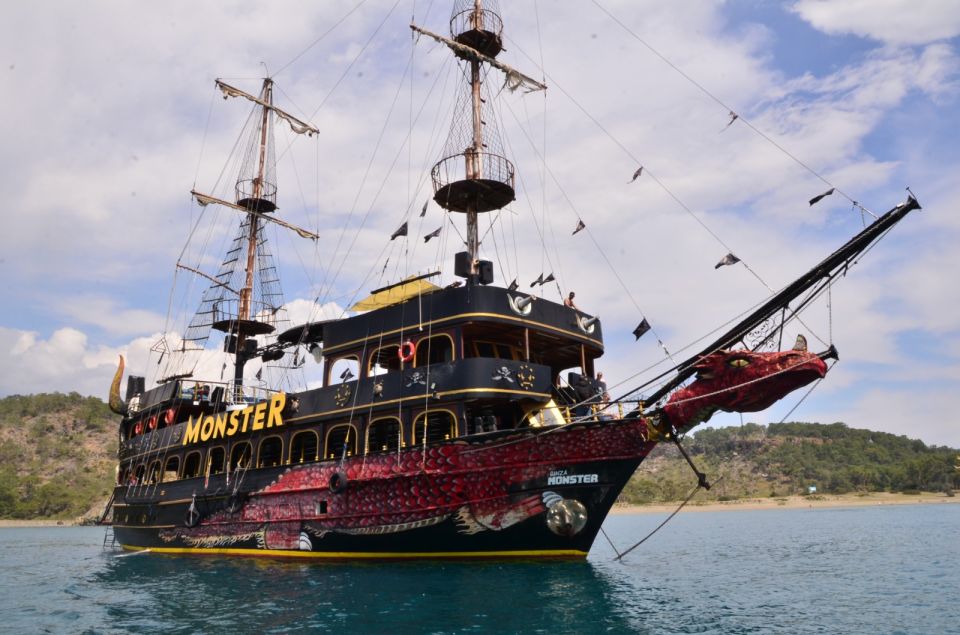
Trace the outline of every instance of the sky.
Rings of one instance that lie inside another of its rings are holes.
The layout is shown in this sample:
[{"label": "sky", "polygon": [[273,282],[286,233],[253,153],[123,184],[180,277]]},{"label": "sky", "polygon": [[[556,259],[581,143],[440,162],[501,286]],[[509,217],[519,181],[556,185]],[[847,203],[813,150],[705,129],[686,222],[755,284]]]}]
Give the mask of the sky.
[{"label": "sky", "polygon": [[[505,50],[498,59],[549,85],[545,92],[509,92],[492,71],[487,83],[502,149],[517,167],[517,200],[502,213],[481,218],[482,256],[493,261],[500,285],[517,277],[524,288],[542,272],[553,272],[559,282],[537,291],[552,301],[574,289],[579,307],[603,321],[606,352],[598,364],[616,395],[698,350],[696,342],[794,279],[912,191],[924,207],[902,222],[785,333],[784,343],[802,331],[817,351],[835,343],[841,360],[807,398],[801,391],[742,421],[832,421],[960,448],[960,296],[955,278],[960,268],[960,219],[954,212],[960,164],[960,3],[944,0],[813,0],[662,3],[658,0],[520,0],[501,3]],[[447,34],[451,8],[445,1],[369,0],[365,2],[23,3],[7,7],[0,29],[0,114],[4,143],[0,166],[6,199],[0,243],[0,279],[6,295],[0,320],[0,396],[70,390],[105,398],[120,353],[127,357],[130,371],[153,378],[157,367],[149,348],[196,306],[202,286],[174,275],[178,258],[212,274],[220,260],[218,230],[232,238],[232,211],[201,216],[189,189],[229,195],[235,177],[222,171],[250,109],[215,92],[214,77],[255,93],[266,72],[276,79],[276,103],[321,129],[313,139],[300,139],[277,126],[279,215],[322,235],[317,245],[273,228],[270,234],[292,320],[331,317],[373,288],[440,267],[442,284],[453,281],[452,254],[462,249],[463,218],[448,221],[434,203],[422,220],[419,208],[430,196],[429,168],[442,157],[461,76],[447,49],[409,32],[410,19],[435,32]],[[655,329],[636,342],[630,332],[645,316]],[[728,251],[743,259],[737,266],[713,268]],[[812,207],[806,201],[831,187],[841,191]],[[740,415],[717,415],[710,425],[740,424]],[[390,242],[389,235],[408,219],[409,237]],[[318,369],[306,368],[300,381],[314,386]],[[424,243],[421,237],[442,226],[441,240]],[[579,218],[588,230],[571,236]]]}]

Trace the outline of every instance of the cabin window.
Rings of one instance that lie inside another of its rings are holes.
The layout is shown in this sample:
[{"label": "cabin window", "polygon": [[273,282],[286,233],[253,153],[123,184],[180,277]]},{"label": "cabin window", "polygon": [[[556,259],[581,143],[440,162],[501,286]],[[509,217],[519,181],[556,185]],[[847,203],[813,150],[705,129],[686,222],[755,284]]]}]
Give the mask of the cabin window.
[{"label": "cabin window", "polygon": [[134,484],[138,485],[144,483],[144,478],[146,469],[144,464],[137,465],[134,475]]},{"label": "cabin window", "polygon": [[252,449],[249,442],[244,441],[234,444],[232,448],[229,467],[231,472],[249,467],[252,454]]},{"label": "cabin window", "polygon": [[226,455],[224,447],[214,447],[209,450],[208,457],[208,469],[207,473],[214,475],[224,472]]},{"label": "cabin window", "polygon": [[259,447],[257,467],[274,467],[282,464],[283,441],[279,436],[271,436],[262,440]]},{"label": "cabin window", "polygon": [[416,366],[422,366],[453,361],[454,357],[454,346],[453,339],[447,334],[440,334],[428,338],[424,338],[419,341],[417,345],[416,360]]},{"label": "cabin window", "polygon": [[160,461],[158,460],[152,463],[149,470],[147,480],[148,484],[158,484],[160,477]]},{"label": "cabin window", "polygon": [[343,383],[355,379],[359,376],[359,359],[357,355],[349,355],[337,359],[330,365],[327,377],[327,385],[333,385]]},{"label": "cabin window", "polygon": [[117,477],[117,485],[123,485],[128,484],[130,477],[130,472],[129,468],[125,467],[118,472]]},{"label": "cabin window", "polygon": [[414,444],[423,444],[425,435],[427,444],[437,443],[456,437],[456,416],[446,409],[422,413],[417,416],[414,425]]},{"label": "cabin window", "polygon": [[344,445],[346,443],[346,456],[349,457],[355,455],[357,450],[357,433],[355,427],[349,424],[341,424],[332,427],[327,431],[324,457],[327,459],[338,459],[343,455]]},{"label": "cabin window", "polygon": [[198,451],[188,453],[184,460],[182,478],[191,478],[199,476],[201,471],[201,453]]},{"label": "cabin window", "polygon": [[516,360],[521,358],[518,348],[503,343],[495,343],[487,341],[474,341],[473,346],[474,356],[479,357],[505,359],[509,359]]},{"label": "cabin window", "polygon": [[167,459],[166,464],[164,469],[163,480],[165,482],[173,481],[177,480],[180,466],[180,460],[179,456],[172,456]]},{"label": "cabin window", "polygon": [[318,457],[319,442],[317,433],[311,430],[307,430],[296,433],[292,438],[289,462],[294,464],[298,463],[311,462],[316,461]]},{"label": "cabin window", "polygon": [[367,376],[375,376],[384,374],[391,371],[399,370],[401,366],[401,361],[399,357],[399,352],[400,348],[399,344],[392,344],[375,349],[370,355]]},{"label": "cabin window", "polygon": [[392,417],[374,420],[370,423],[367,429],[366,444],[366,454],[373,454],[385,452],[396,452],[399,448],[403,447],[402,438],[402,425],[399,419]]}]

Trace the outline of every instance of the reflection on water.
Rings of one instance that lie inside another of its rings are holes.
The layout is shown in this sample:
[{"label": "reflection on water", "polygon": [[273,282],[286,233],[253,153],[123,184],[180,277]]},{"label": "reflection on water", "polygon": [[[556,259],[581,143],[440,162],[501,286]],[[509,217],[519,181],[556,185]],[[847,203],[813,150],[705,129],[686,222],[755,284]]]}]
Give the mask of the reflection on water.
[{"label": "reflection on water", "polygon": [[[960,633],[955,602],[960,595],[960,504],[839,510],[789,510],[682,514],[621,563],[613,562],[613,551],[601,537],[586,562],[414,562],[346,564],[149,555],[120,557],[102,552],[103,530],[98,528],[1,529],[0,537],[0,632],[327,632],[334,631],[410,633],[518,632],[529,633],[862,633]],[[605,529],[619,549],[626,548],[662,521],[662,515],[609,517]]]}]

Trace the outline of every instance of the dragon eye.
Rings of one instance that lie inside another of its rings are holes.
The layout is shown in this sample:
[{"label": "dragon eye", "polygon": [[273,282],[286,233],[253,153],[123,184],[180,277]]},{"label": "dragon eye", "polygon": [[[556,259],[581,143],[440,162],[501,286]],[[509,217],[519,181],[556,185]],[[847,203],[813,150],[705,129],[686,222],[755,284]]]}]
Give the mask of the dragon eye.
[{"label": "dragon eye", "polygon": [[737,368],[742,368],[748,366],[750,362],[747,358],[738,357],[732,359],[727,362],[730,367]]}]

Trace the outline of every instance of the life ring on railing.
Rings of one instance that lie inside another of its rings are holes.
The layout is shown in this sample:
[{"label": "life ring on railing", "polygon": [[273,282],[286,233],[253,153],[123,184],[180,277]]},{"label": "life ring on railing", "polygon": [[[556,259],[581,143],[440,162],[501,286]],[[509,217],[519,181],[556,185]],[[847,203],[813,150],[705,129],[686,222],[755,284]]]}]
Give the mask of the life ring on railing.
[{"label": "life ring on railing", "polygon": [[173,424],[175,420],[176,411],[172,408],[170,408],[165,411],[164,416],[164,423],[168,426]]},{"label": "life ring on railing", "polygon": [[143,423],[144,422],[141,421],[137,422],[134,428],[134,435],[138,435],[142,434],[143,430]]},{"label": "life ring on railing", "polygon": [[157,426],[157,417],[158,416],[154,415],[148,419],[148,428],[151,430],[155,430]]},{"label": "life ring on railing", "polygon": [[401,344],[398,350],[398,356],[401,361],[405,363],[410,362],[413,360],[416,354],[416,347],[415,343],[408,339]]},{"label": "life ring on railing", "polygon": [[347,475],[342,471],[336,471],[331,476],[329,482],[329,490],[333,493],[337,494],[342,492],[347,487],[348,481]]}]

